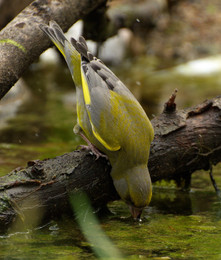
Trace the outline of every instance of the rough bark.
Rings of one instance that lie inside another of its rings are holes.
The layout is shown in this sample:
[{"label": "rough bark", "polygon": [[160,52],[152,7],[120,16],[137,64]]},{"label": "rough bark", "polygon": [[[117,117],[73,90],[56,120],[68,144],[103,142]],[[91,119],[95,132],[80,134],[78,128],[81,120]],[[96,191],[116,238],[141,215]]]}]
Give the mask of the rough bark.
[{"label": "rough bark", "polygon": [[0,232],[7,230],[8,227],[13,224],[15,220],[22,221],[34,212],[41,215],[41,222],[53,218],[60,217],[64,214],[68,214],[72,213],[69,202],[70,195],[74,192],[85,191],[93,204],[97,208],[103,205],[109,201],[117,199],[118,196],[113,186],[111,178],[109,174],[111,168],[105,159],[95,160],[94,156],[84,151],[75,151],[52,159],[48,159],[41,161],[31,161],[27,163],[27,168],[23,169],[17,169],[0,179]]},{"label": "rough bark", "polygon": [[151,177],[153,181],[164,179],[176,179],[179,185],[182,179],[186,180],[186,186],[188,187],[191,175],[194,171],[202,169],[206,170],[210,169],[211,165],[216,165],[221,159],[221,116],[220,112],[221,106],[221,96],[220,96],[211,100],[206,100],[205,102],[194,107],[179,111],[173,110],[166,111],[152,121],[155,131],[155,138],[151,148],[149,164],[150,166]]},{"label": "rough bark", "polygon": [[51,43],[50,41],[39,28],[39,23],[47,23],[51,20],[56,20],[61,27],[65,32],[73,23],[82,18],[87,14],[105,1],[103,0],[65,0],[61,1],[55,0],[37,0],[34,1],[9,23],[0,33],[0,61],[1,59],[0,68],[0,98],[2,98],[16,82],[21,76],[31,63],[37,59],[41,53],[49,47]]},{"label": "rough bark", "polygon": [[[28,163],[27,168],[23,169],[17,169],[0,179],[0,231],[7,229],[16,219],[22,219],[26,216],[30,215],[31,211],[36,210],[41,212],[41,219],[50,219],[54,217],[58,217],[65,213],[70,213],[69,195],[80,190],[87,193],[92,203],[96,207],[100,207],[111,201],[118,199],[118,196],[114,188],[110,174],[111,167],[108,162],[103,158],[96,160],[92,154],[82,151],[75,151],[52,159],[48,159],[41,161],[33,161]],[[181,179],[186,180],[186,186],[190,181],[190,177],[193,172],[200,169],[207,169],[221,161],[221,96],[205,102],[195,107],[177,111],[174,102],[175,97],[172,95],[168,102],[166,103],[164,111],[161,115],[152,120],[155,131],[155,138],[151,146],[151,150],[149,162],[149,169],[151,176],[153,182],[164,179],[174,179],[181,183]],[[24,203],[28,200],[31,203]]]}]

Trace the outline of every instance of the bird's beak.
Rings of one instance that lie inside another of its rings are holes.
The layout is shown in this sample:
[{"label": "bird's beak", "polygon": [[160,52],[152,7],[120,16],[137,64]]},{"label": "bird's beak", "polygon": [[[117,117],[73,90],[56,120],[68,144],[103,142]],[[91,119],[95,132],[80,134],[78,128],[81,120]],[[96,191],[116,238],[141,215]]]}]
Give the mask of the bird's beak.
[{"label": "bird's beak", "polygon": [[131,205],[129,205],[129,207],[132,217],[136,220],[141,218],[142,210],[144,209],[140,208],[137,208]]}]

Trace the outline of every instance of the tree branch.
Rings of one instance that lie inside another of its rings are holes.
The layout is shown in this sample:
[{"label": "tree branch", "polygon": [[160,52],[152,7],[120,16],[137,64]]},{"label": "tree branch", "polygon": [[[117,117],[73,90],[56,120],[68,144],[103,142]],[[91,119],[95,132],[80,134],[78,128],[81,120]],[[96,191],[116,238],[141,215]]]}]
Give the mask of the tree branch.
[{"label": "tree branch", "polygon": [[221,120],[220,116],[221,102],[221,96],[220,96],[212,100],[207,100],[201,104],[195,107],[184,110],[163,113],[158,117],[152,121],[155,131],[155,138],[152,146],[149,164],[151,168],[151,177],[153,181],[164,179],[174,179],[177,181],[178,185],[182,183],[183,178],[186,182],[186,188],[188,188],[191,174],[195,171],[200,169],[209,170],[211,165],[216,165],[221,159],[221,130],[220,126]]},{"label": "tree branch", "polygon": [[1,59],[0,68],[0,99],[4,96],[22,75],[29,65],[38,58],[41,53],[49,47],[51,43],[39,28],[39,23],[47,23],[48,25],[49,20],[56,20],[63,30],[65,31],[74,23],[78,20],[81,19],[99,5],[106,0],[65,0],[61,1],[37,0],[27,7],[6,26],[0,33],[0,61]]}]

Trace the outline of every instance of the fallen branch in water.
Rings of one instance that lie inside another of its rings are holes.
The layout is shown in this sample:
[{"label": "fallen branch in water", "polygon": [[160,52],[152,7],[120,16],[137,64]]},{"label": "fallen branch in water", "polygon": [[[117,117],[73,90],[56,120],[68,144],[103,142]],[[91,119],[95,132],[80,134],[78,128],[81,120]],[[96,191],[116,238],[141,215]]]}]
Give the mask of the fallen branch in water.
[{"label": "fallen branch in water", "polygon": [[[84,151],[74,151],[52,159],[30,161],[25,169],[17,169],[0,179],[0,231],[6,230],[16,219],[22,220],[34,215],[30,212],[38,212],[38,223],[71,212],[71,208],[69,202],[69,197],[71,193],[81,190],[87,193],[94,207],[98,208],[104,206],[107,202],[119,199],[112,182],[110,175],[111,166],[106,159],[102,158],[95,160],[95,156]],[[208,170],[214,165],[221,161],[221,96],[205,102],[195,107],[177,111],[174,102],[175,98],[173,94],[165,105],[164,112],[160,115],[152,120],[155,131],[155,138],[151,146],[149,165],[149,169],[151,176],[153,182],[164,179],[175,179],[179,185],[185,179],[185,188],[187,188],[190,182],[191,174],[195,171],[201,169]]]}]

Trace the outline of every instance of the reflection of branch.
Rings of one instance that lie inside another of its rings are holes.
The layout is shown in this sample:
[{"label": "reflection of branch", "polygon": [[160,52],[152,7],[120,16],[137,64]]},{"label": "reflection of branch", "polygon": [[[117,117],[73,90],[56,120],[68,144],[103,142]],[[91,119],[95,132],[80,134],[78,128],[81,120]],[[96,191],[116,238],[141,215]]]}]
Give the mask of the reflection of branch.
[{"label": "reflection of branch", "polygon": [[218,195],[219,198],[221,198],[221,192],[217,185],[212,173],[213,171],[212,164],[209,171],[210,178],[212,183],[217,195]]},{"label": "reflection of branch", "polygon": [[221,151],[221,146],[217,147],[213,149],[210,149],[209,152],[205,153],[207,152],[203,153],[199,153],[200,156],[205,156],[206,157],[213,154],[213,153]]},{"label": "reflection of branch", "polygon": [[0,32],[0,61],[1,59],[0,68],[0,98],[2,98],[22,75],[29,65],[37,59],[41,53],[49,47],[51,43],[39,28],[39,23],[47,23],[48,25],[49,20],[56,20],[65,31],[75,22],[94,9],[105,0],[93,0],[89,1],[85,0],[68,0],[58,1],[36,0],[27,7]]},{"label": "reflection of branch", "polygon": [[[115,190],[109,173],[111,168],[107,160],[103,158],[96,160],[96,157],[85,151],[75,151],[57,157],[53,159],[30,161],[25,169],[15,170],[6,176],[0,178],[0,230],[6,228],[13,222],[19,211],[20,216],[30,214],[31,210],[36,209],[43,212],[44,219],[49,219],[71,212],[69,201],[69,194],[82,190],[86,192],[92,203],[96,207],[100,207],[108,202],[119,198]],[[183,110],[179,110],[170,113],[164,112],[152,121],[155,131],[155,138],[151,146],[150,157],[148,165],[151,176],[153,182],[164,179],[173,179],[181,184],[185,179],[185,189],[190,182],[190,178],[192,173],[197,170],[202,169],[209,170],[212,164],[216,164],[221,161],[221,120],[220,116],[221,104],[221,96],[210,101],[210,106],[205,102],[196,107]],[[22,208],[26,199],[32,202],[28,207]],[[191,113],[194,111],[198,111],[198,113]]]}]

